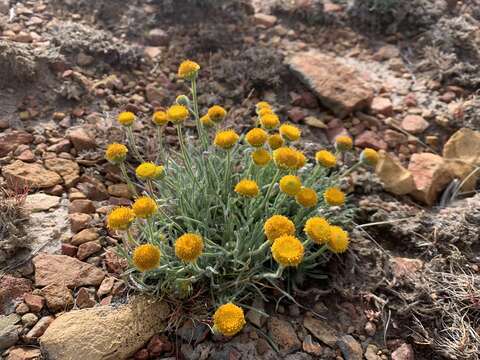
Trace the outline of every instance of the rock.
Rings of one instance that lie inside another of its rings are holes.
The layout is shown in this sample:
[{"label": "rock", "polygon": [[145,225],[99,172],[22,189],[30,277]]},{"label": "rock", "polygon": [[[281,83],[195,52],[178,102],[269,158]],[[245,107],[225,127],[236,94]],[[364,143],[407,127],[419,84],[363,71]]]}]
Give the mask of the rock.
[{"label": "rock", "polygon": [[290,323],[277,317],[273,316],[268,319],[267,326],[268,324],[269,335],[273,341],[277,344],[282,354],[287,354],[300,349],[302,345],[300,341],[297,336],[296,332]]},{"label": "rock", "polygon": [[11,151],[15,150],[19,146],[23,144],[29,144],[33,142],[33,135],[27,132],[23,131],[12,131],[12,132],[4,134],[0,136],[0,157],[4,157]]},{"label": "rock", "polygon": [[45,160],[45,167],[50,170],[54,171],[60,175],[64,179],[65,186],[70,187],[74,186],[79,179],[80,167],[75,161],[56,157],[57,158],[53,158]]},{"label": "rock", "polygon": [[414,360],[414,352],[412,346],[408,344],[404,343],[392,353],[392,360]]},{"label": "rock", "polygon": [[112,250],[107,250],[105,254],[105,264],[109,272],[120,274],[127,268],[128,264],[128,263],[125,259],[120,257]]},{"label": "rock", "polygon": [[71,240],[71,244],[75,246],[78,246],[85,243],[97,240],[99,237],[99,235],[95,228],[89,228],[82,230],[73,236]]},{"label": "rock", "polygon": [[98,252],[102,249],[102,247],[98,242],[94,241],[90,241],[80,245],[78,248],[77,256],[80,260],[84,260],[91,256],[92,255]]},{"label": "rock", "polygon": [[462,128],[453,134],[445,144],[443,150],[443,156],[448,159],[459,159],[466,163],[476,166],[480,165],[480,144],[480,132],[466,128]]},{"label": "rock", "polygon": [[252,305],[252,308],[248,310],[247,314],[246,315],[247,320],[254,325],[260,328],[262,328],[265,323],[267,319],[267,316],[262,314],[263,313],[261,312],[266,313],[265,306],[263,299],[259,297],[256,297]]},{"label": "rock", "polygon": [[475,190],[477,182],[480,176],[480,172],[476,170],[477,166],[464,162],[458,159],[445,159],[445,166],[451,177],[458,179],[463,182],[464,182],[460,190],[466,192]]},{"label": "rock", "polygon": [[18,160],[26,162],[34,162],[36,158],[34,154],[31,150],[28,149],[24,151],[19,155],[17,157]]},{"label": "rock", "polygon": [[0,3],[0,14],[7,15],[8,15],[10,7],[9,0],[1,0]]},{"label": "rock", "polygon": [[115,278],[111,277],[106,277],[102,282],[99,288],[98,287],[97,296],[100,298],[111,293],[112,290],[115,282]]},{"label": "rock", "polygon": [[271,15],[259,13],[258,13],[254,15],[254,21],[256,25],[265,26],[263,27],[269,28],[273,26],[274,26],[277,21],[277,17]]},{"label": "rock", "polygon": [[147,346],[148,351],[150,355],[150,356],[155,357],[159,356],[164,353],[169,352],[172,350],[173,346],[172,344],[166,335],[154,335],[150,340]]},{"label": "rock", "polygon": [[394,130],[388,129],[386,129],[384,133],[384,139],[388,145],[392,148],[394,148],[401,144],[405,144],[408,140],[408,137],[404,134],[400,132]]},{"label": "rock", "polygon": [[32,188],[49,188],[61,183],[63,181],[58,174],[52,171],[45,169],[42,165],[35,163],[26,163],[18,160],[4,167],[3,168],[2,173],[9,186],[17,188],[26,186]]},{"label": "rock", "polygon": [[400,257],[394,257],[391,261],[391,265],[393,274],[397,279],[402,280],[406,280],[418,276],[420,272],[423,268],[423,262],[419,259],[412,259]]},{"label": "rock", "polygon": [[430,124],[422,117],[418,115],[407,115],[402,121],[401,126],[403,129],[411,133],[412,134],[419,134],[426,130]]},{"label": "rock", "polygon": [[372,57],[373,59],[377,61],[381,61],[388,60],[392,58],[397,58],[400,56],[400,52],[398,48],[392,45],[385,45],[378,49]]},{"label": "rock", "polygon": [[23,315],[29,312],[30,311],[27,305],[23,302],[21,302],[16,306],[15,311],[16,314]]},{"label": "rock", "polygon": [[408,170],[412,173],[416,189],[412,192],[412,196],[416,199],[428,205],[432,205],[436,200],[438,195],[452,179],[450,174],[445,165],[444,159],[440,156],[430,153],[417,153],[412,155],[409,163]]},{"label": "rock", "polygon": [[370,106],[371,110],[373,114],[381,114],[387,116],[391,116],[393,113],[393,105],[390,99],[382,97],[374,97]]},{"label": "rock", "polygon": [[40,312],[43,308],[45,304],[45,300],[42,296],[31,294],[33,293],[26,293],[23,298],[25,303],[28,307],[30,311],[36,313]]},{"label": "rock", "polygon": [[61,198],[57,196],[53,196],[41,193],[32,194],[27,196],[25,201],[25,205],[24,205],[26,209],[32,212],[46,211],[52,208],[57,207],[60,203]]},{"label": "rock", "polygon": [[386,142],[382,139],[378,133],[373,131],[368,130],[363,132],[354,139],[355,146],[362,148],[368,148],[366,147],[372,148],[376,150],[386,150],[388,146]]},{"label": "rock", "polygon": [[2,275],[0,278],[0,315],[12,313],[15,309],[16,302],[20,302],[26,292],[27,293],[32,292],[32,285],[31,281],[27,279],[14,277],[9,275]]},{"label": "rock", "polygon": [[26,313],[28,314],[24,314],[21,319],[23,325],[29,328],[33,327],[38,321],[38,317],[35,314],[31,313]]},{"label": "rock", "polygon": [[27,347],[16,347],[9,350],[9,354],[6,360],[38,360],[42,359],[40,350],[35,348]]},{"label": "rock", "polygon": [[61,283],[53,283],[41,289],[41,295],[45,298],[48,309],[54,313],[61,311],[65,311],[73,306],[73,297],[71,291],[66,286]]},{"label": "rock", "polygon": [[86,288],[80,288],[80,289],[77,295],[76,302],[77,306],[81,309],[94,307],[96,303],[95,299],[94,298],[89,292]]},{"label": "rock", "polygon": [[83,229],[87,228],[92,220],[92,216],[91,216],[87,214],[79,213],[74,213],[69,215],[71,230],[74,233],[76,233]]},{"label": "rock", "polygon": [[72,128],[67,132],[67,136],[70,141],[73,145],[76,150],[79,151],[94,150],[96,147],[96,140],[85,128],[81,127]]},{"label": "rock", "polygon": [[334,347],[337,341],[337,331],[326,322],[327,321],[317,319],[311,316],[306,316],[303,322],[303,326],[312,333],[313,337],[314,336],[323,343],[331,347]]},{"label": "rock", "polygon": [[29,342],[34,340],[37,339],[43,335],[52,322],[53,322],[54,318],[53,316],[45,316],[40,319],[32,329],[26,334],[25,339],[25,340]]},{"label": "rock", "polygon": [[363,351],[361,345],[350,335],[344,335],[337,340],[336,344],[340,349],[345,360],[363,360]]},{"label": "rock", "polygon": [[373,89],[363,81],[355,69],[340,62],[334,58],[316,51],[298,53],[286,61],[290,68],[299,78],[303,82],[318,96],[323,105],[332,110],[338,117],[343,118],[355,110],[361,109],[369,106],[373,98]]},{"label": "rock", "polygon": [[196,344],[198,344],[204,341],[210,332],[208,327],[203,323],[199,322],[195,322],[188,318],[183,324],[177,331],[177,335],[186,342]]},{"label": "rock", "polygon": [[385,190],[397,195],[403,195],[408,194],[415,190],[415,185],[413,176],[408,170],[403,167],[399,161],[395,159],[383,150],[379,152],[379,160],[376,169],[376,173],[382,182]]},{"label": "rock", "polygon": [[17,343],[19,339],[19,334],[22,328],[22,326],[18,325],[9,325],[4,327],[0,327],[0,352],[9,348]]},{"label": "rock", "polygon": [[100,201],[108,199],[109,195],[106,186],[99,180],[93,177],[89,176],[81,176],[83,177],[79,180],[83,181],[76,186],[80,191],[86,195],[88,199],[96,201]]},{"label": "rock", "polygon": [[365,325],[364,329],[366,334],[369,336],[373,337],[375,335],[377,328],[374,322],[368,321]]},{"label": "rock", "polygon": [[321,345],[313,341],[311,335],[306,335],[303,341],[302,347],[304,351],[312,355],[319,357],[322,355],[323,349]]},{"label": "rock", "polygon": [[60,316],[52,323],[40,340],[42,352],[51,360],[77,360],[79,355],[88,360],[112,360],[127,359],[143,346],[153,335],[162,332],[166,326],[165,321],[169,315],[169,306],[163,303],[144,297],[137,297],[131,303],[114,308],[110,306],[104,306],[80,310],[71,311]]},{"label": "rock", "polygon": [[145,57],[151,60],[153,60],[162,53],[162,49],[159,47],[147,46],[149,47],[145,47],[144,52]]},{"label": "rock", "polygon": [[75,200],[70,203],[69,209],[69,213],[74,214],[72,213],[77,213],[88,214],[95,213],[96,210],[94,205],[92,201],[91,200],[83,199],[78,199],[80,200]]},{"label": "rock", "polygon": [[83,286],[96,286],[100,285],[106,275],[102,270],[94,266],[71,257],[63,255],[53,255],[41,253],[33,258],[33,263],[35,267],[35,282],[36,286],[46,286],[52,284],[62,284],[71,288]]},{"label": "rock", "polygon": [[167,33],[163,30],[158,28],[157,28],[150,30],[148,33],[147,39],[150,44],[154,46],[166,46],[169,44],[169,40],[170,38]]},{"label": "rock", "polygon": [[113,184],[108,186],[108,193],[113,196],[123,198],[130,199],[133,197],[132,196],[131,192],[130,192],[127,184]]},{"label": "rock", "polygon": [[61,246],[61,253],[62,255],[66,255],[72,257],[77,257],[78,247],[66,243],[62,243]]},{"label": "rock", "polygon": [[378,351],[378,347],[373,344],[369,344],[367,347],[367,348],[364,355],[366,360],[382,360],[382,358],[381,357],[377,355]]}]

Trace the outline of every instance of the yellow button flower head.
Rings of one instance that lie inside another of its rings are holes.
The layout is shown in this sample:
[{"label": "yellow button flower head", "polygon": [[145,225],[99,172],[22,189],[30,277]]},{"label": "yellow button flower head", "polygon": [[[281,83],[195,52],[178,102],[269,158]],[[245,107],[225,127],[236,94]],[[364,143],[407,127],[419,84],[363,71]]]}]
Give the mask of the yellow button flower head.
[{"label": "yellow button flower head", "polygon": [[227,112],[223,107],[216,105],[214,105],[208,109],[207,115],[209,116],[210,120],[214,122],[215,123],[219,123],[224,119],[227,114]]},{"label": "yellow button flower head", "polygon": [[305,225],[304,230],[306,234],[314,243],[322,245],[327,243],[330,239],[330,225],[328,221],[324,218],[320,217],[313,217],[308,219]]},{"label": "yellow button flower head", "polygon": [[268,114],[274,114],[274,113],[272,109],[268,107],[264,107],[257,110],[257,115],[260,117],[264,116]]},{"label": "yellow button flower head", "polygon": [[296,267],[302,262],[304,254],[304,247],[302,243],[294,236],[288,235],[283,235],[275,239],[271,248],[273,258],[276,262],[285,267],[292,266]]},{"label": "yellow button flower head", "polygon": [[287,195],[294,196],[300,191],[301,187],[301,180],[297,176],[291,175],[286,175],[281,178],[279,182],[279,186],[281,191],[287,194]]},{"label": "yellow button flower head", "polygon": [[253,128],[247,132],[245,137],[247,142],[252,146],[255,147],[259,147],[263,146],[266,142],[268,137],[268,135],[266,131],[260,128]]},{"label": "yellow button flower head", "polygon": [[271,105],[267,102],[265,101],[261,101],[256,104],[256,108],[257,110],[264,109],[264,108],[271,109]]},{"label": "yellow button flower head", "polygon": [[223,131],[217,132],[217,133],[214,139],[214,143],[216,146],[226,150],[230,149],[237,143],[239,139],[239,135],[233,130],[225,130],[227,131]]},{"label": "yellow button flower head", "polygon": [[125,111],[127,112],[122,112],[119,114],[117,119],[120,124],[124,126],[130,126],[135,120],[135,115],[131,112]]},{"label": "yellow button flower head", "polygon": [[265,222],[264,227],[264,232],[268,240],[272,242],[280,236],[285,235],[295,235],[295,226],[293,222],[285,216],[281,215],[274,215]]},{"label": "yellow button flower head", "polygon": [[296,198],[297,203],[304,207],[308,208],[316,206],[318,201],[318,196],[314,189],[304,187],[297,193]]},{"label": "yellow button flower head", "polygon": [[246,323],[243,310],[239,307],[231,303],[226,303],[228,304],[221,305],[215,312],[213,316],[214,327],[214,331],[218,332],[225,336],[233,336],[242,330],[242,329]]},{"label": "yellow button flower head", "polygon": [[297,159],[297,161],[294,167],[293,168],[298,170],[299,169],[305,166],[307,160],[305,155],[301,152],[297,150],[295,150]]},{"label": "yellow button flower head", "polygon": [[151,244],[146,244],[138,246],[134,251],[133,256],[133,262],[135,266],[138,270],[142,272],[154,270],[159,266],[160,262],[160,258],[161,254],[159,248]]},{"label": "yellow button flower head", "polygon": [[178,76],[183,79],[191,80],[195,78],[197,76],[198,72],[200,69],[200,65],[197,63],[193,61],[188,60],[184,60],[180,65],[178,69]]},{"label": "yellow button flower head", "polygon": [[282,137],[287,140],[290,141],[296,141],[300,138],[301,134],[301,132],[299,128],[293,125],[289,124],[284,124],[280,126],[279,131]]},{"label": "yellow button flower head", "polygon": [[259,193],[259,188],[256,182],[252,180],[244,179],[243,179],[235,186],[234,191],[239,194],[246,197],[256,197]]},{"label": "yellow button flower head", "polygon": [[330,239],[328,243],[329,250],[335,253],[342,253],[346,251],[349,245],[349,234],[340,227],[338,226],[330,226]]},{"label": "yellow button flower head", "polygon": [[155,170],[155,176],[154,174],[155,179],[159,179],[163,177],[165,173],[165,169],[164,166],[158,165]]},{"label": "yellow button flower head", "polygon": [[175,253],[177,257],[186,262],[192,262],[196,261],[198,257],[202,254],[204,246],[203,240],[201,236],[197,234],[190,233],[186,233],[178,238],[175,242]]},{"label": "yellow button flower head", "polygon": [[369,148],[365,148],[362,152],[360,156],[360,160],[365,164],[371,166],[376,166],[376,163],[377,165],[379,159],[379,155],[377,151],[373,149]]},{"label": "yellow button flower head", "polygon": [[157,207],[156,203],[152,198],[145,196],[141,197],[140,197],[133,203],[132,208],[136,216],[140,218],[147,218],[151,216],[157,211]]},{"label": "yellow button flower head", "polygon": [[128,148],[125,145],[117,143],[113,143],[109,145],[108,146],[105,154],[105,158],[110,162],[114,164],[117,164],[124,161],[126,157],[128,152]]},{"label": "yellow button flower head", "polygon": [[274,150],[275,150],[283,146],[284,144],[284,140],[279,133],[275,133],[275,134],[270,135],[268,139],[268,143],[271,149]]},{"label": "yellow button flower head", "polygon": [[337,160],[334,154],[333,154],[329,151],[325,150],[321,150],[317,152],[315,157],[318,164],[322,166],[327,168],[331,168],[336,166]]},{"label": "yellow button flower head", "polygon": [[257,149],[251,154],[254,164],[258,166],[264,166],[268,164],[271,160],[271,156],[269,152],[265,149],[264,148],[261,148]]},{"label": "yellow button flower head", "polygon": [[276,165],[281,168],[293,169],[296,168],[297,164],[299,160],[298,156],[297,151],[291,148],[285,147],[281,147],[273,151],[273,157]]},{"label": "yellow button flower head", "polygon": [[335,146],[338,152],[339,151],[348,151],[352,149],[353,147],[353,143],[352,138],[348,137],[350,136],[339,135],[341,136],[337,136],[335,140]]},{"label": "yellow button flower head", "polygon": [[126,230],[131,224],[135,220],[135,215],[132,209],[128,207],[117,207],[110,212],[107,217],[107,228],[114,230]]},{"label": "yellow button flower head", "polygon": [[207,113],[200,118],[200,122],[201,122],[203,126],[208,127],[213,127],[215,124],[209,117]]},{"label": "yellow button flower head", "polygon": [[263,115],[265,116],[260,117],[260,125],[266,129],[270,129],[268,130],[274,129],[278,127],[280,123],[280,120],[278,116],[272,113],[268,114]]},{"label": "yellow button flower head", "polygon": [[152,121],[155,125],[162,126],[166,125],[168,122],[168,117],[166,112],[164,111],[156,111],[153,115],[152,117]]},{"label": "yellow button flower head", "polygon": [[330,188],[328,188],[324,193],[324,199],[327,204],[331,206],[342,206],[345,202],[345,193],[339,189],[334,187]]},{"label": "yellow button flower head", "polygon": [[181,105],[176,104],[171,106],[167,109],[167,114],[168,120],[172,122],[174,124],[180,124],[186,120],[188,118],[189,114],[187,107]]},{"label": "yellow button flower head", "polygon": [[137,177],[142,180],[150,179],[154,179],[156,177],[157,167],[154,163],[150,162],[146,162],[141,164],[136,168],[135,172]]}]

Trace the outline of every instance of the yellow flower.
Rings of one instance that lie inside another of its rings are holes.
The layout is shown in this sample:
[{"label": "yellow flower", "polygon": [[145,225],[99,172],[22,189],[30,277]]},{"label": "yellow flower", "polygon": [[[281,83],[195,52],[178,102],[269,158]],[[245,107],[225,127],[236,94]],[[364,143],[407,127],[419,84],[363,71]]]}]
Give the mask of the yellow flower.
[{"label": "yellow flower", "polygon": [[318,201],[318,197],[316,192],[313,189],[304,187],[297,193],[296,198],[297,203],[304,207],[308,208],[316,206]]},{"label": "yellow flower", "polygon": [[352,149],[353,147],[353,143],[352,138],[349,137],[349,136],[339,135],[341,136],[337,136],[335,140],[335,146],[338,151],[347,151]]},{"label": "yellow flower", "polygon": [[296,176],[292,175],[286,175],[281,178],[279,182],[279,186],[281,191],[287,194],[287,195],[294,196],[300,191],[301,187],[301,183],[300,179]]},{"label": "yellow flower", "polygon": [[213,316],[214,330],[225,336],[233,336],[242,330],[242,329],[246,323],[243,310],[239,307],[231,303],[226,303],[228,304],[221,305],[215,312]]},{"label": "yellow flower", "polygon": [[320,217],[313,217],[308,219],[305,225],[304,230],[306,234],[314,243],[319,244],[326,244],[330,239],[330,225],[328,221],[324,218]]},{"label": "yellow flower", "polygon": [[251,146],[256,147],[260,147],[264,145],[267,140],[268,136],[267,132],[264,130],[260,128],[253,128],[246,133],[246,140]]},{"label": "yellow flower", "polygon": [[346,251],[349,245],[349,234],[340,227],[338,226],[330,226],[330,238],[328,242],[328,246],[331,251],[335,253],[342,253]]},{"label": "yellow flower", "polygon": [[158,165],[155,170],[155,176],[154,174],[155,179],[159,179],[163,177],[164,175],[164,170],[165,172],[164,166]]},{"label": "yellow flower", "polygon": [[304,247],[302,243],[295,236],[287,235],[283,235],[275,239],[271,248],[273,258],[276,262],[285,267],[290,266],[298,266],[302,262],[304,254]]},{"label": "yellow flower", "polygon": [[121,162],[124,161],[127,155],[128,151],[127,147],[125,145],[117,143],[113,143],[109,145],[108,146],[105,154],[105,158],[110,162],[116,164]]},{"label": "yellow flower", "polygon": [[334,154],[333,154],[329,151],[325,150],[321,150],[317,152],[315,157],[318,164],[324,167],[329,168],[335,167],[336,165],[337,160]]},{"label": "yellow flower", "polygon": [[284,124],[280,126],[279,131],[282,137],[287,140],[290,141],[296,141],[300,138],[301,134],[301,132],[299,128],[293,125],[289,124]]},{"label": "yellow flower", "polygon": [[377,165],[379,159],[379,155],[377,151],[373,149],[369,148],[365,148],[362,152],[360,156],[360,160],[365,164],[371,166],[376,166],[376,163]]},{"label": "yellow flower", "polygon": [[275,150],[274,149],[273,156],[274,160],[277,166],[281,168],[288,168],[293,169],[297,167],[297,164],[299,160],[297,151],[291,148],[285,147],[281,147]]},{"label": "yellow flower", "polygon": [[271,149],[274,150],[275,150],[283,146],[284,142],[284,140],[283,139],[279,133],[275,133],[275,134],[270,135],[268,139],[268,143]]},{"label": "yellow flower", "polygon": [[135,115],[131,112],[125,111],[127,112],[121,112],[118,116],[118,121],[121,125],[128,126],[132,124],[135,120]]},{"label": "yellow flower", "polygon": [[265,108],[260,108],[257,110],[257,114],[260,118],[261,117],[268,114],[274,114],[273,110],[269,107],[263,107]]},{"label": "yellow flower", "polygon": [[203,240],[200,235],[191,233],[187,233],[179,237],[175,242],[175,253],[177,257],[186,262],[192,262],[196,261],[198,257],[202,254],[204,246]]},{"label": "yellow flower", "polygon": [[299,169],[305,166],[306,162],[306,158],[304,154],[301,152],[297,150],[295,150],[297,159],[297,161],[294,167],[292,168],[297,169]]},{"label": "yellow flower", "polygon": [[148,179],[153,179],[156,177],[157,171],[157,167],[154,163],[150,162],[146,162],[141,164],[137,167],[135,171],[136,175],[138,178],[143,180]]},{"label": "yellow flower", "polygon": [[168,122],[168,117],[166,112],[164,111],[157,111],[153,114],[152,118],[152,122],[157,125],[160,126],[166,125]]},{"label": "yellow flower", "polygon": [[206,114],[200,118],[200,122],[201,122],[203,126],[208,127],[213,127],[215,125],[213,121],[209,118],[208,114]]},{"label": "yellow flower", "polygon": [[218,147],[222,148],[223,149],[230,149],[237,143],[239,139],[239,135],[233,130],[227,130],[225,131],[221,131],[217,133],[214,140],[214,144]]},{"label": "yellow flower", "polygon": [[178,69],[178,76],[181,78],[185,79],[190,80],[194,79],[197,75],[197,74],[200,69],[200,65],[197,63],[193,61],[188,60],[184,60],[180,65]]},{"label": "yellow flower", "polygon": [[157,207],[156,203],[152,198],[145,196],[141,197],[140,197],[133,203],[132,208],[136,216],[140,218],[147,218],[151,216],[157,211]]},{"label": "yellow flower", "polygon": [[236,185],[234,191],[237,193],[246,197],[256,197],[259,193],[259,188],[256,182],[252,180],[244,179],[242,180]]},{"label": "yellow flower", "polygon": [[107,219],[107,225],[109,229],[116,230],[126,230],[131,224],[135,220],[135,215],[132,209],[128,207],[122,207],[118,207],[114,209],[108,214]]},{"label": "yellow flower", "polygon": [[215,105],[209,108],[207,113],[211,121],[215,122],[213,123],[218,123],[222,121],[225,117],[227,114],[226,110],[222,107],[217,105]]},{"label": "yellow flower", "polygon": [[324,193],[324,199],[327,204],[331,206],[340,206],[344,204],[345,202],[345,196],[344,192],[337,188],[331,187],[333,188],[328,188]]},{"label": "yellow flower", "polygon": [[271,106],[268,102],[264,101],[261,101],[256,104],[256,107],[258,110],[266,108],[270,109],[271,107]]},{"label": "yellow flower", "polygon": [[268,164],[271,160],[271,156],[269,152],[265,149],[264,148],[261,148],[257,149],[251,154],[253,162],[258,166],[264,166]]},{"label": "yellow flower", "polygon": [[145,244],[139,246],[134,250],[133,257],[133,262],[136,268],[142,272],[153,270],[159,266],[160,262],[160,258],[161,254],[159,248],[151,244]]},{"label": "yellow flower", "polygon": [[268,240],[272,243],[277,237],[284,235],[295,235],[295,226],[293,222],[285,216],[281,215],[274,215],[265,222],[264,227],[264,232]]},{"label": "yellow flower", "polygon": [[274,129],[279,126],[280,122],[280,120],[278,116],[272,113],[268,114],[263,115],[265,116],[260,117],[260,124],[266,129],[270,129],[268,130]]},{"label": "yellow flower", "polygon": [[168,120],[172,122],[174,124],[179,124],[185,121],[188,117],[189,113],[187,107],[181,105],[176,104],[171,106],[167,109],[167,114]]}]

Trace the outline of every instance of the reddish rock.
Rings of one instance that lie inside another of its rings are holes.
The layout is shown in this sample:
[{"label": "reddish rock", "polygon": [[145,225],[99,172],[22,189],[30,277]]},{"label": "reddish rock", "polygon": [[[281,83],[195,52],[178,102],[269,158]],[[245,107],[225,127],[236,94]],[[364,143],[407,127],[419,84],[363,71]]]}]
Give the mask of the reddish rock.
[{"label": "reddish rock", "polygon": [[51,323],[53,322],[54,318],[53,316],[44,316],[39,320],[29,332],[25,335],[24,339],[28,342],[30,342],[36,339],[37,339],[43,335]]},{"label": "reddish rock", "polygon": [[100,286],[97,291],[97,296],[100,298],[104,296],[109,294],[112,290],[115,282],[115,278],[111,277],[106,277],[102,282]]},{"label": "reddish rock", "polygon": [[102,247],[98,242],[94,241],[90,241],[82,244],[78,247],[78,251],[77,256],[82,261],[86,259],[92,255],[98,252],[102,249]]},{"label": "reddish rock", "polygon": [[338,117],[343,118],[352,112],[369,106],[373,98],[373,89],[363,80],[361,75],[353,68],[342,63],[333,57],[328,56],[317,51],[311,51],[298,53],[286,61],[290,68],[299,78],[303,82],[318,96],[323,105],[332,110]]},{"label": "reddish rock", "polygon": [[145,47],[144,52],[145,57],[148,59],[152,60],[154,59],[162,53],[162,49],[159,47],[147,46],[149,47]]},{"label": "reddish rock", "polygon": [[388,148],[387,144],[380,136],[377,132],[372,132],[374,131],[367,130],[356,137],[354,142],[356,147],[365,148],[372,148],[378,150],[380,149],[385,150]]},{"label": "reddish rock", "polygon": [[100,305],[104,306],[105,305],[110,305],[113,297],[111,294],[110,296],[108,296],[104,298],[100,301]]},{"label": "reddish rock", "polygon": [[70,203],[69,208],[69,212],[70,214],[77,213],[90,214],[95,213],[95,207],[92,201],[91,200],[83,199],[78,199],[80,200],[75,200]]},{"label": "reddish rock", "polygon": [[106,186],[99,180],[94,177],[90,176],[82,176],[80,180],[81,182],[75,186],[80,190],[80,191],[86,195],[88,199],[96,201],[100,201],[108,199],[109,195]]},{"label": "reddish rock", "polygon": [[68,138],[71,142],[77,151],[94,150],[96,147],[96,143],[95,139],[85,128],[81,127],[76,127],[78,128],[73,128],[69,130],[67,134]]},{"label": "reddish rock", "polygon": [[396,278],[400,280],[408,279],[413,277],[418,276],[423,267],[423,262],[418,259],[413,259],[398,257],[394,257],[391,261],[391,265],[393,273]]},{"label": "reddish rock", "polygon": [[403,120],[401,124],[402,128],[407,131],[413,134],[419,134],[426,130],[428,128],[429,124],[423,117],[416,115],[407,115]]},{"label": "reddish rock", "polygon": [[66,286],[59,282],[55,282],[57,283],[52,283],[41,290],[42,294],[45,298],[48,309],[54,313],[67,310],[73,306],[73,298],[70,288],[69,290]]},{"label": "reddish rock", "polygon": [[269,28],[273,26],[277,22],[277,18],[275,16],[259,13],[258,13],[254,15],[254,21],[256,25],[265,26],[263,27]]},{"label": "reddish rock", "polygon": [[154,46],[167,46],[169,43],[170,38],[168,34],[163,30],[158,28],[157,28],[150,30],[148,33],[147,39],[150,44]]},{"label": "reddish rock", "polygon": [[43,308],[45,304],[45,300],[42,296],[31,294],[33,293],[28,293],[24,295],[24,301],[25,303],[28,307],[31,312],[36,313],[40,312]]},{"label": "reddish rock", "polygon": [[41,351],[38,349],[30,347],[17,347],[9,349],[9,353],[6,359],[7,360],[39,360],[42,358],[41,355]]},{"label": "reddish rock", "polygon": [[66,153],[70,152],[71,146],[71,144],[69,140],[68,139],[64,139],[52,145],[47,148],[47,151],[52,152],[59,153],[66,152]]},{"label": "reddish rock", "polygon": [[294,329],[290,323],[277,317],[273,316],[268,319],[268,324],[267,322],[270,337],[278,346],[282,354],[287,354],[300,349],[302,345]]},{"label": "reddish rock", "polygon": [[414,358],[415,358],[413,349],[411,345],[405,343],[395,350],[392,354],[392,360],[414,360]]},{"label": "reddish rock", "polygon": [[88,227],[88,226],[92,220],[92,216],[87,214],[81,213],[74,213],[69,215],[70,225],[72,233],[76,233]]},{"label": "reddish rock", "polygon": [[439,97],[439,100],[444,101],[442,102],[449,103],[456,99],[456,94],[454,92],[450,91],[446,92]]},{"label": "reddish rock", "polygon": [[34,154],[31,150],[28,149],[24,151],[19,155],[17,157],[18,160],[26,162],[34,162],[36,158]]},{"label": "reddish rock", "polygon": [[147,346],[150,356],[155,357],[160,356],[161,354],[170,352],[172,349],[172,344],[169,340],[167,336],[163,335],[154,335],[150,340]]},{"label": "reddish rock", "polygon": [[66,255],[72,257],[77,257],[78,247],[70,244],[64,243],[62,243],[61,248],[62,255]]},{"label": "reddish rock", "polygon": [[51,255],[42,253],[34,257],[33,262],[35,269],[35,282],[36,286],[46,286],[52,284],[64,284],[71,288],[83,286],[96,286],[100,285],[106,275],[102,270],[94,266],[74,258],[63,255]]},{"label": "reddish rock", "polygon": [[387,143],[389,147],[394,148],[401,144],[403,144],[407,143],[408,139],[408,137],[404,134],[400,132],[393,130],[389,129],[386,129],[384,133],[384,139]]},{"label": "reddish rock", "polygon": [[115,250],[108,250],[105,254],[105,264],[109,272],[120,274],[127,268],[128,264],[128,263],[124,258],[120,258],[114,251]]},{"label": "reddish rock", "polygon": [[22,144],[28,144],[32,143],[34,138],[30,133],[23,131],[13,131],[8,133],[2,134],[0,137],[0,157],[4,157],[11,151],[15,149]]},{"label": "reddish rock", "polygon": [[381,114],[387,116],[391,116],[393,113],[393,105],[390,99],[382,97],[375,97],[373,99],[370,107],[373,114]]},{"label": "reddish rock", "polygon": [[412,107],[417,106],[417,101],[415,93],[410,93],[406,95],[403,100],[404,104],[408,107]]},{"label": "reddish rock", "polygon": [[24,294],[28,293],[32,291],[32,285],[31,281],[27,279],[14,277],[9,275],[0,276],[0,315],[7,315],[15,311],[16,304],[22,300]]},{"label": "reddish rock", "polygon": [[127,184],[113,184],[108,186],[108,193],[113,196],[115,197],[131,199],[132,195],[129,189]]},{"label": "reddish rock", "polygon": [[50,188],[62,182],[62,180],[58,174],[52,171],[45,169],[42,165],[35,163],[27,163],[17,160],[11,164],[4,166],[2,170],[2,173],[8,185],[13,188],[20,188],[26,186],[32,188]]},{"label": "reddish rock", "polygon": [[135,353],[134,358],[136,360],[148,360],[150,358],[149,353],[147,349],[142,349]]},{"label": "reddish rock", "polygon": [[302,109],[297,107],[295,107],[287,111],[288,118],[292,121],[296,123],[297,123],[304,119],[306,116]]},{"label": "reddish rock", "polygon": [[71,244],[75,246],[77,246],[90,242],[97,240],[99,237],[99,235],[95,228],[87,228],[74,235],[71,240]]},{"label": "reddish rock", "polygon": [[94,307],[96,303],[95,299],[94,298],[86,288],[80,288],[77,295],[76,302],[77,306],[81,309]]}]

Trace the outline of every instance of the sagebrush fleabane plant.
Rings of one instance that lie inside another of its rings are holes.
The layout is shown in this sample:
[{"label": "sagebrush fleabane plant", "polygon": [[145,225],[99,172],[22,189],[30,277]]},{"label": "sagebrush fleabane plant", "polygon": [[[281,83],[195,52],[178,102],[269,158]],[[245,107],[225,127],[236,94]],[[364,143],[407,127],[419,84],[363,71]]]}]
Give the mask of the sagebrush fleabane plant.
[{"label": "sagebrush fleabane plant", "polygon": [[[346,196],[341,187],[340,179],[360,166],[373,167],[379,159],[375,150],[365,148],[356,164],[346,166],[343,152],[354,150],[352,138],[342,135],[335,139],[335,152],[320,148],[313,158],[302,150],[301,131],[299,127],[281,121],[272,104],[260,100],[251,111],[254,125],[241,135],[231,124],[243,129],[246,125],[231,120],[222,104],[206,107],[198,103],[197,82],[201,77],[200,65],[192,60],[181,62],[177,75],[189,87],[189,91],[179,95],[174,103],[164,111],[159,109],[148,120],[156,131],[158,153],[153,153],[136,142],[132,125],[137,119],[133,113],[123,112],[117,118],[125,131],[129,147],[119,143],[109,144],[104,157],[119,168],[134,199],[133,205],[114,208],[106,217],[107,227],[123,237],[117,252],[128,261],[129,268],[125,273],[126,281],[138,290],[181,300],[191,298],[192,294],[214,314],[210,321],[212,330],[226,336],[232,336],[241,331],[245,324],[243,308],[255,296],[265,297],[269,289],[274,289],[289,299],[293,298],[281,281],[289,281],[291,285],[302,286],[302,279],[323,277],[322,267],[331,254],[341,254],[349,248],[352,210],[346,203]],[[174,125],[178,139],[178,149],[164,146],[164,128]],[[185,127],[187,118],[195,122],[195,130]],[[185,132],[195,136],[186,139]]]}]

